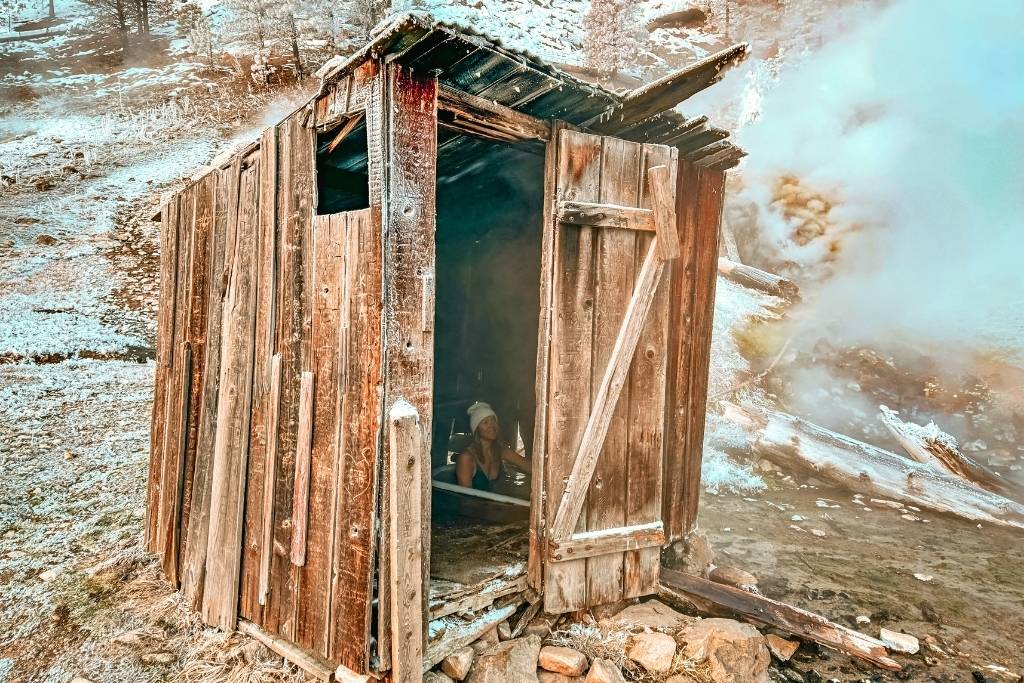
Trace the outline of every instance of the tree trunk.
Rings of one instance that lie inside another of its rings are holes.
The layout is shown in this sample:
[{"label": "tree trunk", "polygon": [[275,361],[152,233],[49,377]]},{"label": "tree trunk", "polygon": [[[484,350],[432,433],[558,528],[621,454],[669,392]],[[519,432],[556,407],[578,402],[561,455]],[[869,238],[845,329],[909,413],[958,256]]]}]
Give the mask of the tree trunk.
[{"label": "tree trunk", "polygon": [[296,70],[296,75],[298,80],[302,80],[303,76],[303,69],[297,41],[298,37],[296,24],[294,14],[289,11],[288,15],[290,36],[293,60]]},{"label": "tree trunk", "polygon": [[48,17],[51,19],[55,18],[55,11],[54,0],[49,0],[48,7]]},{"label": "tree trunk", "polygon": [[126,52],[128,48],[128,35],[127,16],[123,0],[116,0],[115,6],[117,25],[120,36],[122,51]]}]

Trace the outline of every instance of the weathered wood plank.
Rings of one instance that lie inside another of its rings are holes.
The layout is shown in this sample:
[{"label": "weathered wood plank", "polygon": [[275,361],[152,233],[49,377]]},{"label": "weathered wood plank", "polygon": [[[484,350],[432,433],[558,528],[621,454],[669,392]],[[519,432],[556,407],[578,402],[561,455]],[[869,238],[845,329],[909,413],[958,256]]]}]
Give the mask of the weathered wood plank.
[{"label": "weathered wood plank", "polygon": [[664,528],[661,522],[653,522],[645,524],[576,533],[566,539],[552,540],[549,549],[549,561],[560,562],[583,558],[592,558],[600,556],[614,556],[622,562],[622,552],[651,548],[658,550],[665,540]]},{"label": "weathered wood plank", "polygon": [[[637,235],[634,231],[606,228],[597,231],[597,245],[595,265],[594,320],[592,348],[591,385],[597,387],[608,367],[630,300],[636,277],[635,255]],[[586,487],[587,509],[586,528],[588,533],[626,526],[625,504],[628,464],[626,457],[628,445],[629,386],[623,386],[622,392],[609,417],[610,422],[596,458],[592,479],[580,483]],[[641,144],[605,137],[602,141],[600,203],[637,207],[640,195]],[[592,556],[587,561],[587,605],[606,604],[621,600],[623,587],[623,558],[621,553]],[[556,535],[553,542],[561,539]]]},{"label": "weathered wood plank", "polygon": [[330,142],[326,150],[329,155],[358,125],[362,121],[364,114],[360,112],[347,119],[338,132]]},{"label": "weathered wood plank", "polygon": [[551,128],[551,137],[546,147],[544,173],[544,196],[543,203],[538,335],[536,374],[536,404],[533,447],[531,452],[532,466],[531,488],[530,541],[527,576],[529,585],[539,593],[543,590],[543,565],[542,550],[544,542],[546,449],[548,409],[548,394],[553,303],[552,297],[555,262],[557,187],[559,136],[565,125],[556,121]]},{"label": "weathered wood plank", "polygon": [[[554,280],[551,341],[552,355],[548,385],[548,409],[551,416],[546,426],[545,474],[547,535],[552,536],[551,522],[555,518],[566,484],[590,411],[592,388],[593,295],[595,284],[594,253],[596,245],[596,229],[588,226],[577,227],[558,223],[555,228]],[[560,192],[559,200],[595,202],[600,200],[601,137],[562,130],[559,136],[557,185]],[[557,613],[584,608],[586,604],[586,560],[557,563],[545,563],[544,604],[547,611]],[[574,529],[586,530],[585,512],[574,518],[565,536]]]},{"label": "weathered wood plank", "polygon": [[653,167],[648,170],[648,185],[651,190],[650,197],[651,203],[654,208],[656,231],[658,236],[659,252],[662,260],[669,260],[677,258],[680,254],[680,248],[676,222],[673,191],[674,187],[675,163]]},{"label": "weathered wood plank", "polygon": [[256,294],[256,254],[258,250],[258,166],[252,166],[241,174],[239,194],[239,211],[233,252],[227,256],[230,272],[224,304],[223,345],[211,487],[210,524],[208,539],[206,587],[203,597],[202,613],[205,622],[230,631],[237,623],[245,486],[250,427]]},{"label": "weathered wood plank", "polygon": [[441,112],[441,123],[485,137],[512,142],[534,140],[545,142],[550,138],[550,125],[545,121],[515,110],[488,99],[447,87],[441,87],[438,96],[438,107]]},{"label": "weathered wood plank", "polygon": [[237,157],[230,166],[217,172],[217,191],[211,240],[211,252],[208,277],[209,293],[207,300],[207,325],[202,396],[199,414],[190,520],[187,531],[182,574],[181,591],[195,610],[202,605],[202,592],[205,575],[210,505],[210,492],[220,375],[222,319],[225,288],[225,256],[229,239],[233,242],[237,214],[238,194],[241,160]]},{"label": "weathered wood plank", "polygon": [[819,615],[745,591],[681,572],[665,569],[663,573],[663,582],[670,597],[672,592],[677,591],[685,597],[692,595],[724,607],[735,613],[779,628],[793,634],[865,660],[889,670],[900,670],[902,665],[889,657],[884,644],[876,639],[831,622]]},{"label": "weathered wood plank", "polygon": [[345,285],[341,359],[344,381],[340,386],[343,393],[339,425],[339,465],[337,474],[334,528],[334,549],[329,614],[329,659],[357,671],[366,671],[368,664],[369,636],[374,564],[374,522],[377,504],[378,441],[382,422],[380,393],[382,384],[381,310],[382,254],[381,235],[367,209],[347,214]]},{"label": "weathered wood plank", "polygon": [[302,567],[306,562],[306,546],[308,525],[313,426],[314,394],[314,384],[315,376],[313,372],[305,371],[301,373],[300,386],[298,422],[298,429],[296,442],[295,473],[292,507],[291,562]]},{"label": "weathered wood plank", "polygon": [[655,218],[653,210],[620,205],[607,201],[593,202],[561,201],[558,208],[558,220],[564,223],[605,227],[621,228],[651,232],[655,231]]},{"label": "weathered wood plank", "polygon": [[[273,543],[275,495],[278,467],[278,449],[275,439],[268,444],[262,482],[262,501],[260,537],[261,536],[257,599],[260,605],[266,605],[271,588],[271,570],[273,559]],[[277,434],[280,421],[280,405],[282,374],[282,362],[280,353],[274,353],[270,365],[269,412],[267,424],[267,433],[272,436]]]},{"label": "weathered wood plank", "polygon": [[330,683],[335,680],[335,670],[330,664],[315,656],[311,655],[291,642],[267,632],[254,623],[243,619],[239,621],[238,626],[239,631],[258,641],[280,656],[301,669],[313,679]]},{"label": "weathered wood plank", "polygon": [[389,540],[390,574],[386,579],[390,584],[391,643],[400,645],[394,649],[391,660],[392,679],[398,683],[420,681],[425,639],[424,617],[425,589],[423,578],[422,476],[423,438],[416,408],[400,398],[390,409],[389,449],[390,473],[388,493],[391,515]]},{"label": "weathered wood plank", "polygon": [[[629,379],[629,433],[628,440],[625,503],[627,525],[639,525],[659,521],[661,512],[661,481],[663,464],[664,416],[666,382],[669,288],[667,266],[659,284],[631,363]],[[631,598],[648,594],[656,590],[660,564],[660,547],[649,546],[624,553],[623,598]],[[675,150],[659,145],[645,145],[641,168],[641,206],[655,205],[654,181],[650,169],[660,165],[676,169]],[[668,201],[673,201],[675,188],[675,170],[660,182],[667,182]],[[637,235],[638,257],[649,248],[652,236]],[[670,217],[669,230],[676,231],[674,209]],[[657,233],[657,241],[660,248],[664,232],[664,228]],[[654,211],[660,218],[665,211]]]},{"label": "weathered wood plank", "polygon": [[178,265],[178,218],[179,196],[175,195],[164,207],[161,213],[160,247],[161,251],[160,290],[156,345],[156,371],[151,422],[151,435],[146,514],[146,546],[149,551],[155,553],[159,552],[160,505],[164,462],[167,456],[164,446],[164,436],[166,429],[168,394],[173,380],[174,336],[175,314],[177,305],[176,288]]},{"label": "weathered wood plank", "polygon": [[263,603],[266,595],[260,592],[262,561],[264,557],[264,493],[267,467],[274,468],[270,461],[271,452],[276,446],[276,430],[270,422],[271,413],[276,409],[277,395],[271,393],[272,361],[275,345],[276,288],[278,255],[276,210],[277,205],[277,129],[271,126],[261,134],[259,155],[260,177],[258,205],[260,233],[257,272],[257,307],[255,331],[253,388],[248,471],[247,475],[244,540],[241,576],[240,615],[258,624],[263,624]]}]

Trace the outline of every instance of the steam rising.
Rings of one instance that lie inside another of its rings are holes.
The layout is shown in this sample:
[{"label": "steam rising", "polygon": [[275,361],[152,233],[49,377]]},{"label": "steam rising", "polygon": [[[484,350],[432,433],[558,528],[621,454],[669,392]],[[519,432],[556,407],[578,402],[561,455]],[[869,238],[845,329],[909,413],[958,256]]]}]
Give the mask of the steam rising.
[{"label": "steam rising", "polygon": [[[990,0],[983,2],[905,0],[862,17],[853,29],[827,39],[821,49],[781,79],[764,97],[758,119],[740,132],[740,143],[751,153],[744,170],[746,188],[741,199],[757,205],[760,232],[773,244],[778,256],[814,270],[827,263],[829,274],[801,315],[812,332],[848,343],[887,347],[998,349],[1024,361],[1024,80],[1024,4],[1017,0]],[[794,222],[780,211],[778,180],[787,175],[831,199],[831,206],[814,206],[826,219],[826,233],[801,245],[793,241]]]}]

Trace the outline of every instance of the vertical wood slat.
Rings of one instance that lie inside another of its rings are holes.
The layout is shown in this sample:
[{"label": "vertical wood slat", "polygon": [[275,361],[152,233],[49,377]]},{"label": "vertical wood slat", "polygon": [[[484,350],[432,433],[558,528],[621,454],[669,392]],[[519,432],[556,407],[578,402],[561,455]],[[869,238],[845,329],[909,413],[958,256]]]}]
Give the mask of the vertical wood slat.
[{"label": "vertical wood slat", "polygon": [[557,183],[559,139],[565,123],[557,121],[552,124],[551,135],[546,147],[544,173],[544,193],[540,280],[540,295],[536,378],[536,406],[532,458],[530,536],[527,576],[529,584],[539,594],[543,588],[543,549],[545,545],[544,520],[546,437],[546,426],[548,415],[548,390],[552,334],[554,259],[557,220],[555,215]]},{"label": "vertical wood slat", "polygon": [[[261,133],[259,154],[260,176],[258,204],[260,234],[259,238],[252,408],[250,431],[249,464],[247,475],[244,542],[241,583],[240,612],[243,617],[261,626],[264,622],[263,608],[266,593],[260,593],[265,546],[264,539],[264,493],[267,467],[273,450],[276,446],[276,429],[270,419],[277,406],[278,394],[272,394],[272,360],[276,343],[276,287],[278,260],[277,229],[277,129],[271,126]],[[273,491],[271,476],[271,500]]]},{"label": "vertical wood slat", "polygon": [[308,371],[302,371],[300,381],[298,424],[296,443],[295,468],[292,509],[291,562],[299,567],[305,564],[306,558],[312,449],[315,373]]},{"label": "vertical wood slat", "polygon": [[[555,417],[546,424],[546,517],[549,532],[554,519],[590,412],[593,316],[593,294],[594,282],[593,259],[595,228],[560,225],[556,226],[551,344],[552,351],[547,400],[549,412]],[[597,201],[600,187],[600,138],[592,135],[562,133],[559,137],[558,166],[558,200]],[[573,560],[559,563],[545,563],[544,582],[544,602],[546,612],[559,613],[586,607],[586,560]],[[585,529],[586,513],[584,508],[576,529]]]},{"label": "vertical wood slat", "polygon": [[241,159],[237,157],[229,167],[216,171],[216,198],[211,238],[209,272],[207,278],[209,285],[203,385],[196,442],[193,487],[182,572],[181,591],[194,610],[201,606],[205,571],[209,523],[210,489],[220,375],[221,331],[224,292],[226,284],[225,259],[228,241],[233,240],[237,214],[238,193]]},{"label": "vertical wood slat", "polygon": [[163,207],[161,214],[160,250],[161,255],[159,308],[158,315],[155,383],[151,425],[151,436],[146,515],[146,547],[151,552],[158,553],[161,547],[159,533],[163,465],[166,458],[164,443],[167,398],[173,376],[174,339],[178,253],[178,209],[180,198],[175,194]]},{"label": "vertical wood slat", "polygon": [[390,582],[391,641],[395,645],[391,660],[392,680],[398,683],[410,683],[422,680],[424,645],[424,597],[423,567],[424,563],[422,518],[423,470],[423,435],[416,409],[403,399],[398,399],[390,410],[389,440],[390,476],[387,494],[391,502],[392,516],[389,537],[390,575],[382,579]]},{"label": "vertical wood slat", "polygon": [[191,352],[191,365],[185,445],[182,466],[182,490],[176,515],[178,519],[175,547],[175,579],[180,579],[190,518],[194,475],[195,471],[199,424],[203,400],[202,392],[205,382],[206,353],[210,287],[210,265],[212,256],[217,173],[212,170],[195,183],[195,215],[191,271],[187,337]]},{"label": "vertical wood slat", "polygon": [[297,500],[306,500],[306,515],[296,517],[295,530],[299,528],[298,520],[305,518],[302,552],[292,560],[301,559],[303,594],[300,601],[297,622],[297,643],[322,656],[327,656],[327,647],[332,558],[334,548],[335,486],[339,456],[338,443],[338,418],[342,393],[339,381],[339,364],[341,328],[339,318],[340,303],[344,285],[344,242],[347,217],[343,214],[315,217],[311,259],[313,264],[312,298],[313,302],[311,335],[312,343],[314,388],[308,475],[308,497],[296,493]]},{"label": "vertical wood slat", "polygon": [[[591,387],[598,387],[606,370],[628,306],[636,279],[637,231],[602,227],[597,231],[597,247],[595,257],[594,324],[592,344]],[[627,453],[629,430],[629,387],[627,383],[616,403],[587,493],[587,531],[595,531],[626,526]],[[636,207],[639,200],[641,144],[605,137],[601,141],[601,177],[598,201],[602,203]],[[587,603],[591,605],[615,602],[622,598],[623,582],[623,555],[618,552],[586,559]]]},{"label": "vertical wood slat", "polygon": [[698,197],[697,218],[698,233],[696,247],[695,284],[689,376],[690,384],[687,415],[688,420],[685,469],[686,473],[684,534],[695,528],[699,501],[702,457],[706,410],[715,289],[717,278],[718,243],[724,194],[725,172],[701,168],[698,171],[697,193]]},{"label": "vertical wood slat", "polygon": [[185,366],[187,334],[190,274],[194,231],[194,184],[182,191],[179,201],[178,230],[178,257],[176,276],[174,333],[172,339],[173,360],[165,408],[163,439],[164,456],[161,477],[162,483],[158,532],[159,550],[165,574],[173,585],[177,586],[176,530],[178,519],[176,512],[181,502],[177,498],[183,446],[188,431],[181,426],[187,422],[187,385],[189,380]]},{"label": "vertical wood slat", "polygon": [[[273,536],[275,526],[274,517],[278,454],[276,437],[268,443],[262,483],[262,501],[260,537],[261,538],[258,577],[258,589],[257,598],[260,605],[266,606],[270,594],[271,572],[274,545]],[[279,427],[282,372],[280,352],[272,356],[270,367],[269,412],[267,426],[267,435],[276,435]]]},{"label": "vertical wood slat", "polygon": [[356,671],[364,671],[367,667],[374,560],[374,521],[377,504],[377,472],[381,424],[382,349],[381,345],[382,259],[381,235],[370,215],[370,209],[348,213],[345,240],[345,283],[342,350],[343,397],[339,420],[339,461],[335,491],[333,530],[335,551],[332,560],[329,617],[328,658]]},{"label": "vertical wood slat", "polygon": [[[628,439],[625,502],[626,525],[638,525],[661,520],[661,485],[664,438],[664,410],[666,398],[666,379],[670,281],[667,275],[671,266],[667,265],[639,339],[630,370],[629,434]],[[623,598],[631,598],[648,594],[656,590],[660,571],[660,548],[656,546],[625,552],[624,557]],[[641,196],[638,207],[654,208],[652,180],[648,170],[663,164],[668,167],[668,180],[663,189],[670,198],[675,194],[676,152],[673,148],[645,144],[640,175]],[[653,237],[647,234],[637,234],[637,268],[642,254],[646,253]],[[673,231],[677,228],[673,219],[669,227]],[[659,233],[659,248],[662,241]]]},{"label": "vertical wood slat", "polygon": [[232,254],[227,255],[230,272],[224,304],[225,318],[222,328],[222,357],[211,487],[210,524],[208,539],[206,583],[202,610],[204,622],[232,631],[237,621],[238,613],[244,501],[250,426],[256,305],[258,236],[258,166],[254,165],[243,171],[239,184],[239,212]]},{"label": "vertical wood slat", "polygon": [[[379,173],[371,172],[371,213],[379,207],[384,243],[384,406],[390,406],[402,398],[419,413],[423,435],[418,463],[423,487],[430,484],[430,442],[433,389],[433,334],[422,322],[433,317],[433,298],[423,294],[434,273],[434,239],[437,139],[437,79],[417,77],[395,64],[387,64],[377,76],[371,94],[382,97],[381,108],[370,102],[370,117],[382,112],[383,120],[368,128],[371,167],[379,164]],[[387,649],[390,632],[390,585],[384,581],[378,599],[382,653]],[[422,595],[419,627],[425,639],[425,614],[429,568],[425,562],[421,568]],[[385,439],[382,456],[384,491],[390,485],[389,444]],[[429,492],[421,494],[422,508],[415,511],[421,525],[429,523]],[[393,513],[386,504],[381,506],[381,534],[386,540]],[[390,575],[390,552],[381,544],[380,576]],[[423,551],[429,555],[429,529],[422,535]],[[381,667],[386,667],[389,661],[381,654]]]}]

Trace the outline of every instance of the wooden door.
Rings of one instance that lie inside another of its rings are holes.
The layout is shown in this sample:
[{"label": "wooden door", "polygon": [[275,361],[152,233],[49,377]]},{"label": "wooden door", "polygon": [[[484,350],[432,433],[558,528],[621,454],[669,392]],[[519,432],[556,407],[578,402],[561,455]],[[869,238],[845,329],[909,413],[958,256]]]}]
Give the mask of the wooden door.
[{"label": "wooden door", "polygon": [[557,128],[547,152],[545,228],[538,376],[538,418],[534,452],[534,517],[532,531],[530,583],[543,589],[545,611],[560,613],[652,593],[657,589],[661,547],[665,540],[661,503],[669,305],[666,261],[679,255],[675,210],[677,150]]}]

